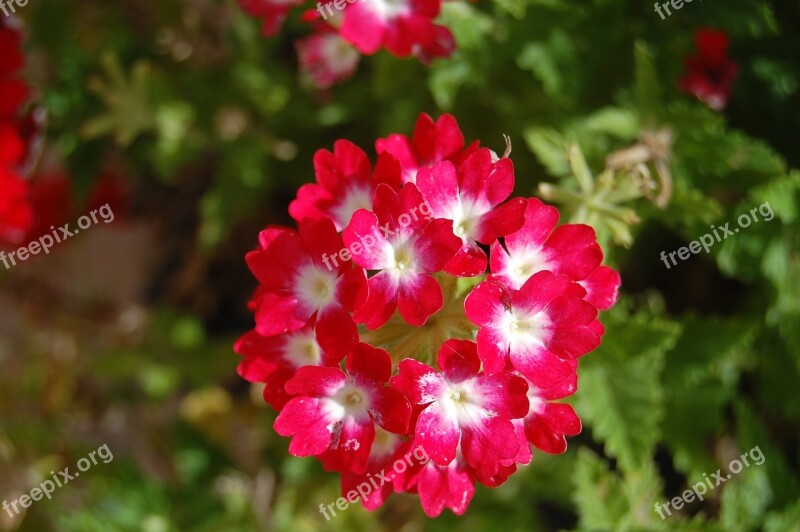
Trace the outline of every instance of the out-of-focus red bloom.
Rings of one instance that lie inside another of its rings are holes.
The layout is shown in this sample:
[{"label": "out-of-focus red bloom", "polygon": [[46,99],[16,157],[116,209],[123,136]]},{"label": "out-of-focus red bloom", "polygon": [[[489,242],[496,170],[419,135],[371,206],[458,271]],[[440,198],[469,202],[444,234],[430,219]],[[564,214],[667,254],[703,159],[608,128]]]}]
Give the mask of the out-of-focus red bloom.
[{"label": "out-of-focus red bloom", "polygon": [[24,64],[24,56],[21,49],[22,37],[21,33],[18,29],[11,27],[5,19],[0,19],[0,119],[13,117],[17,112],[19,108],[29,95],[29,89],[26,83],[20,78],[20,71]]},{"label": "out-of-focus red bloom", "polygon": [[[398,57],[414,56],[426,64],[437,58],[449,57],[455,49],[455,39],[448,28],[435,22],[441,11],[442,0],[335,0],[319,0],[314,8],[301,13],[300,20],[313,24],[315,35],[295,42],[301,71],[308,74],[318,88],[326,89],[335,83],[349,77],[355,70],[361,54],[372,55],[383,49]],[[262,35],[268,37],[276,34],[293,8],[302,4],[302,0],[238,0],[240,7],[251,16],[264,19]]]},{"label": "out-of-focus red bloom", "polygon": [[342,38],[336,30],[326,25],[319,25],[315,34],[295,42],[301,72],[307,74],[318,89],[327,89],[339,81],[349,78],[355,71],[361,56],[359,52],[349,43]]},{"label": "out-of-focus red bloom", "polygon": [[697,54],[686,59],[684,64],[685,74],[679,81],[679,86],[681,90],[696,97],[714,110],[720,111],[726,107],[729,101],[731,88],[738,74],[738,65],[728,57],[727,51],[729,43],[727,34],[723,31],[701,28],[695,35]]},{"label": "out-of-focus red bloom", "polygon": [[441,0],[363,0],[346,6],[341,30],[342,38],[354,44],[363,54],[373,54],[383,47],[396,56],[407,57],[418,47],[429,49],[433,47],[436,39],[436,32],[433,20],[438,16],[441,6]]},{"label": "out-of-focus red bloom", "polygon": [[28,87],[19,76],[24,60],[21,48],[22,36],[18,30],[10,26],[6,19],[0,19],[0,244],[15,245],[23,241],[33,222],[34,217],[33,210],[29,202],[29,191],[27,183],[20,177],[18,170],[26,150],[14,119],[29,93]]},{"label": "out-of-focus red bloom", "polygon": [[0,166],[0,244],[16,245],[22,243],[34,220],[34,213],[29,201],[29,192],[27,183],[1,164]]}]

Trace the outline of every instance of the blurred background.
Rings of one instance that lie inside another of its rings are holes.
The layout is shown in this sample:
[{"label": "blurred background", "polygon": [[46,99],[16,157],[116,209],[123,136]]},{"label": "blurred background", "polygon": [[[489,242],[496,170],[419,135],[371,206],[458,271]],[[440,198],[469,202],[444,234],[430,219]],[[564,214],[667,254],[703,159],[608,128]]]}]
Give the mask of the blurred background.
[{"label": "blurred background", "polygon": [[[262,22],[232,0],[33,0],[0,22],[22,37],[2,40],[3,75],[21,54],[26,96],[3,84],[2,103],[21,100],[7,115],[26,145],[14,166],[33,214],[0,238],[6,252],[108,203],[116,217],[0,273],[0,500],[13,500],[106,443],[114,456],[18,515],[0,512],[1,530],[209,530],[618,530],[800,530],[800,231],[800,3],[793,1],[711,0],[689,3],[662,20],[651,2],[624,0],[448,0],[437,20],[455,36],[455,50],[426,62],[382,52],[357,59],[358,65],[331,85],[295,53],[311,32],[298,9],[270,39],[261,36]],[[535,195],[559,206],[563,220],[589,223],[597,230],[609,264],[622,272],[622,300],[601,318],[607,329],[603,345],[582,363],[575,407],[585,427],[563,456],[534,453],[534,461],[497,490],[480,486],[466,515],[427,519],[414,496],[396,494],[376,513],[354,506],[327,523],[318,507],[339,498],[338,478],[312,459],[292,458],[272,426],[276,414],[261,400],[261,390],[238,378],[232,344],[254,324],[246,305],[256,285],[243,260],[266,224],[292,225],[286,209],[301,184],[314,181],[313,153],[346,137],[374,156],[374,140],[393,132],[411,134],[418,113],[453,113],[467,137],[502,153],[510,135],[519,195]],[[758,445],[766,459],[662,521],[653,508]],[[660,257],[767,202],[775,214],[667,270]],[[8,208],[12,187],[0,178],[0,211]],[[12,143],[0,134],[0,149]]]}]

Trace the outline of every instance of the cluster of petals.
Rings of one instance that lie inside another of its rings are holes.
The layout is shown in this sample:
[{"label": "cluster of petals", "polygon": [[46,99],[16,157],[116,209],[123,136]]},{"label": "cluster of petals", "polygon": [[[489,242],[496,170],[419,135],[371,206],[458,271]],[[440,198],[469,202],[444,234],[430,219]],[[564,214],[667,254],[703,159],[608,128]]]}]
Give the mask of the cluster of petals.
[{"label": "cluster of petals", "polygon": [[21,75],[21,70],[24,64],[24,56],[21,49],[22,43],[22,35],[20,30],[12,25],[11,19],[0,19],[0,97],[0,245],[16,245],[23,241],[34,220],[34,214],[30,202],[30,193],[28,185],[21,177],[19,169],[27,153],[27,148],[22,129],[21,109],[29,94],[29,89]]},{"label": "cluster of petals", "polygon": [[[264,383],[264,400],[279,412],[273,428],[291,439],[289,451],[294,456],[314,456],[327,470],[340,473],[343,496],[370,482],[373,488],[358,495],[365,509],[375,510],[394,492],[417,493],[425,513],[434,517],[447,508],[460,515],[466,511],[478,483],[493,487],[503,484],[520,466],[530,463],[535,449],[554,454],[566,452],[566,438],[581,433],[581,422],[572,406],[561,401],[576,392],[579,359],[600,345],[604,331],[597,314],[617,302],[620,276],[605,264],[594,231],[586,225],[558,224],[558,211],[534,198],[514,197],[515,180],[513,162],[476,143],[467,144],[454,117],[445,114],[437,119],[422,114],[412,135],[392,134],[376,142],[375,164],[363,149],[346,140],[338,140],[331,150],[319,150],[314,158],[315,182],[301,187],[289,210],[299,228],[267,226],[246,261],[259,284],[250,302],[256,326],[236,343],[235,350],[242,358],[238,373],[249,382]],[[392,356],[392,330],[425,337],[433,330],[445,330],[454,313],[472,332],[445,340],[423,359]],[[442,288],[446,278],[470,279],[460,296]],[[424,459],[405,461],[411,453]]]},{"label": "cluster of petals", "polygon": [[695,33],[696,54],[685,59],[684,66],[685,73],[679,81],[679,88],[684,92],[692,95],[714,110],[719,111],[723,110],[728,104],[732,87],[739,73],[739,67],[728,55],[729,38],[724,31],[702,28]]},{"label": "cluster of petals", "polygon": [[442,0],[320,0],[310,10],[302,0],[239,0],[240,7],[249,15],[263,20],[262,33],[266,38],[279,32],[286,18],[295,7],[304,10],[300,19],[310,23],[313,34],[296,42],[301,72],[305,73],[319,89],[327,89],[333,84],[351,76],[355,70],[361,55],[372,55],[383,49],[398,57],[413,56],[426,63],[438,57],[449,57],[455,49],[454,37],[448,28],[434,22],[440,13]]}]

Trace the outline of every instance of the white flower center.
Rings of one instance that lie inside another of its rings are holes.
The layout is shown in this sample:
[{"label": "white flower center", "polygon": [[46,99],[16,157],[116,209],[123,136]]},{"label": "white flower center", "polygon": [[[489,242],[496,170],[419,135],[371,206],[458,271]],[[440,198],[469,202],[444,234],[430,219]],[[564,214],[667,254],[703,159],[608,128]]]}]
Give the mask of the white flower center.
[{"label": "white flower center", "polygon": [[409,4],[408,0],[370,0],[366,3],[385,21],[386,20],[392,19],[409,11]]},{"label": "white flower center", "polygon": [[337,409],[341,415],[340,419],[349,416],[349,417],[362,418],[368,415],[370,404],[369,396],[360,388],[351,382],[349,382],[341,387],[330,400],[337,405]]},{"label": "white flower center", "polygon": [[505,273],[511,282],[513,289],[519,289],[533,274],[546,270],[553,270],[545,253],[541,250],[526,249],[522,252],[518,252],[510,255]]},{"label": "white flower center", "polygon": [[461,426],[475,424],[480,418],[485,417],[486,413],[484,409],[480,406],[480,396],[473,390],[472,379],[455,384],[451,384],[443,393],[440,399],[443,408],[449,415],[454,417]]},{"label": "white flower center", "polygon": [[517,345],[522,346],[528,346],[537,344],[542,345],[548,340],[550,335],[549,326],[551,322],[548,316],[543,312],[539,312],[533,315],[524,315],[514,311],[508,311],[503,318],[501,324],[501,328],[504,332],[512,347]]},{"label": "white flower center", "polygon": [[454,233],[462,239],[474,238],[475,234],[480,218],[490,210],[488,206],[473,202],[472,200],[464,198],[460,198],[451,205],[450,212],[444,216],[452,220]]},{"label": "white flower center", "polygon": [[328,306],[336,300],[336,293],[338,281],[335,273],[322,270],[313,265],[309,265],[300,270],[295,282],[295,292],[298,298],[305,307],[310,310],[319,310]]},{"label": "white flower center", "polygon": [[338,203],[330,209],[332,217],[335,221],[338,231],[342,231],[349,223],[352,216],[356,211],[363,208],[369,210],[372,208],[372,190],[368,187],[352,186],[344,195]]},{"label": "white flower center", "polygon": [[416,263],[414,253],[410,243],[405,242],[397,244],[393,243],[391,249],[387,269],[391,270],[396,276],[401,277],[406,274],[415,272]]},{"label": "white flower center", "polygon": [[304,331],[292,334],[287,340],[284,349],[285,358],[298,367],[309,365],[320,365],[322,351],[316,340],[315,335],[312,331]]}]

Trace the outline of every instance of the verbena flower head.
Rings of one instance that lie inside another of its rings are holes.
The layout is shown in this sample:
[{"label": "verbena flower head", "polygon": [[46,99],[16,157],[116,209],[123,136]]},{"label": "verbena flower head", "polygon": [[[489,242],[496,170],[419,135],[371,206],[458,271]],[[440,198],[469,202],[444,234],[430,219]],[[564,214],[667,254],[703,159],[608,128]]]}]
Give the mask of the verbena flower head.
[{"label": "verbena flower head", "polygon": [[[289,210],[300,228],[268,227],[260,235],[258,248],[247,255],[247,263],[260,284],[250,304],[257,323],[234,347],[243,358],[238,372],[248,381],[265,383],[264,399],[279,412],[274,430],[291,438],[290,454],[317,457],[328,471],[340,472],[343,495],[369,478],[375,488],[359,498],[366,509],[377,509],[393,491],[418,493],[425,513],[436,517],[447,507],[459,515],[466,511],[477,483],[496,487],[532,458],[532,447],[552,454],[566,451],[566,437],[580,433],[582,423],[571,406],[558,402],[576,392],[578,359],[600,345],[604,331],[597,314],[615,304],[621,279],[614,270],[601,264],[603,256],[592,227],[570,224],[558,226],[558,211],[534,198],[512,197],[515,181],[512,161],[474,143],[468,146],[453,116],[445,115],[435,121],[423,113],[411,138],[396,133],[376,142],[378,154],[374,166],[364,151],[344,139],[336,142],[333,151],[321,150],[315,156],[316,183],[302,186]],[[382,473],[412,451],[425,458],[384,479]]]}]

